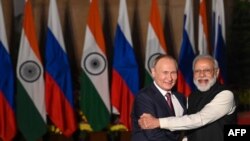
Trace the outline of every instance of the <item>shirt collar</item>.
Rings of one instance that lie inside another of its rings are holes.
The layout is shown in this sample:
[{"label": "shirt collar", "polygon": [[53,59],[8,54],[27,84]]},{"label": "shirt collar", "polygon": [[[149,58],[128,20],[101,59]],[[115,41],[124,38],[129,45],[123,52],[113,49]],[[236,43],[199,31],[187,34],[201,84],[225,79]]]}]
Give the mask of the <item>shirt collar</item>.
[{"label": "shirt collar", "polygon": [[173,93],[171,91],[166,91],[161,88],[157,85],[155,81],[154,80],[154,84],[156,87],[165,98],[166,93],[169,92],[171,94]]}]

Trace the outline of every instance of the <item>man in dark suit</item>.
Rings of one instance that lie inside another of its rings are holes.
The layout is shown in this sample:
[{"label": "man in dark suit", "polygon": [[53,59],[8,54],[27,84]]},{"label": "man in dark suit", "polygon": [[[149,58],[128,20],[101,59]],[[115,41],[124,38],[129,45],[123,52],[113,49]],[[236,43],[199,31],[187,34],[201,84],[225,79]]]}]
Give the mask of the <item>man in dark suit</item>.
[{"label": "man in dark suit", "polygon": [[219,75],[219,68],[218,63],[216,59],[209,55],[199,55],[194,59],[193,64],[193,80],[198,90],[193,91],[188,98],[188,106],[187,115],[176,117],[156,118],[149,114],[143,114],[139,120],[139,124],[141,128],[146,129],[165,129],[173,131],[182,130],[187,130],[187,137],[189,141],[223,141],[224,139],[223,132],[224,134],[224,126],[228,124],[235,124],[237,120],[237,102],[235,98],[234,93],[230,90],[224,85],[219,84],[217,80]]},{"label": "man in dark suit", "polygon": [[[140,90],[135,99],[133,107],[131,116],[132,120],[132,141],[175,141],[179,140],[180,132],[172,132],[168,130],[158,128],[150,130],[142,130],[138,124],[138,120],[143,113],[149,113],[159,118],[162,117],[178,116],[182,116],[185,112],[185,98],[182,94],[172,91],[172,89],[176,83],[177,79],[177,63],[174,58],[168,55],[160,55],[156,58],[151,70],[154,81],[152,84]],[[169,97],[164,96],[168,93],[171,96]]]}]

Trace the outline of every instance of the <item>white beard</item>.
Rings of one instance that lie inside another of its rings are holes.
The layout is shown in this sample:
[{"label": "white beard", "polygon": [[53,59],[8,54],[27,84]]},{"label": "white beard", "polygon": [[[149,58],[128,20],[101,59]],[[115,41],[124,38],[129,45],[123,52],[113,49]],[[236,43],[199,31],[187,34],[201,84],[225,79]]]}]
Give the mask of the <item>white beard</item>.
[{"label": "white beard", "polygon": [[217,77],[213,77],[212,79],[208,81],[208,84],[204,86],[199,84],[198,80],[193,80],[194,84],[196,85],[197,89],[203,92],[208,90],[216,83]]}]

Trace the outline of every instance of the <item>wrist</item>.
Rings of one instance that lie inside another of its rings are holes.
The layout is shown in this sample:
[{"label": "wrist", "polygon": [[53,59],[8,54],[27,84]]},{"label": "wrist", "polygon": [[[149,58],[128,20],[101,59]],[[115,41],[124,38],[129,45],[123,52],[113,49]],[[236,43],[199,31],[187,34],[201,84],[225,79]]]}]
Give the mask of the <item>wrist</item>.
[{"label": "wrist", "polygon": [[158,128],[162,128],[161,124],[162,126],[162,118],[158,118],[157,121],[158,119]]}]

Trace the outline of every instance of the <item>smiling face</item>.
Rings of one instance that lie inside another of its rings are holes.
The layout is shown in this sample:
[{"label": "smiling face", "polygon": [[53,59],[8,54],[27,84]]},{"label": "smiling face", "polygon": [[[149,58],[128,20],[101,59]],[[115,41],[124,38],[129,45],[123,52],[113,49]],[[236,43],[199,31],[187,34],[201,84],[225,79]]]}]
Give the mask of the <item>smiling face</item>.
[{"label": "smiling face", "polygon": [[215,67],[214,61],[210,58],[200,58],[195,62],[194,67],[194,83],[199,90],[202,91],[206,91],[210,89],[215,83],[219,73],[219,69]]},{"label": "smiling face", "polygon": [[175,60],[174,60],[171,58],[164,57],[159,60],[158,61],[155,65],[153,69],[152,67],[151,73],[152,71],[152,75],[154,79],[154,80],[159,87],[166,91],[167,91],[171,90],[176,83],[177,77],[177,68]]}]

